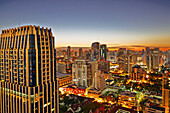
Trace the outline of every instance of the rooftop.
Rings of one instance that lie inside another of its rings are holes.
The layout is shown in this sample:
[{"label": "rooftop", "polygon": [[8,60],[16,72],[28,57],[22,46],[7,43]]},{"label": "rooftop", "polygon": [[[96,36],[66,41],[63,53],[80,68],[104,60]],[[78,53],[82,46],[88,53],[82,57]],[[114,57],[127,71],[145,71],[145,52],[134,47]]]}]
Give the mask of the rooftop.
[{"label": "rooftop", "polygon": [[127,91],[123,91],[119,94],[121,95],[125,95],[131,97],[135,97],[137,94],[138,93]]},{"label": "rooftop", "polygon": [[71,75],[66,73],[61,73],[57,72],[56,75],[57,78],[62,77],[69,75]]}]

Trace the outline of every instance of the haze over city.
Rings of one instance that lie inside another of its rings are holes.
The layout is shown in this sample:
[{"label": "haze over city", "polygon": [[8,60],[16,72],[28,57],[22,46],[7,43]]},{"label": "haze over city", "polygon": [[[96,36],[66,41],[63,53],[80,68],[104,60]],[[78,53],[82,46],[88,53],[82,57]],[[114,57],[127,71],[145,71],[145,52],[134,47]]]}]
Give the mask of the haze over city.
[{"label": "haze over city", "polygon": [[169,42],[170,40],[170,0],[159,1],[161,0],[140,0],[142,1],[134,0],[105,0],[107,1],[99,0],[85,0],[81,1],[75,0],[69,0],[56,1],[52,0],[48,1],[43,0],[39,1],[28,1],[14,0],[16,1],[8,0],[2,0],[0,6],[0,12],[1,16],[0,21],[0,30],[5,29],[26,25],[38,25],[47,27],[52,28],[55,39],[55,47],[65,47],[69,46],[74,47],[90,47],[90,44],[95,41],[99,41],[106,44],[110,49],[114,49],[112,47],[142,48],[147,46],[169,48],[170,46]]}]

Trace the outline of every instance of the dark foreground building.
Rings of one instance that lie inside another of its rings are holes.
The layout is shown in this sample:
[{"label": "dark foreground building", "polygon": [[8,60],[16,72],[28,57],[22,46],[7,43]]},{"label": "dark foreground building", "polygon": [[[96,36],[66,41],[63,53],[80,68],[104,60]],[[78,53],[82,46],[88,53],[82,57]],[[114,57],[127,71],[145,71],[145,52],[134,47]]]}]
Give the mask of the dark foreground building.
[{"label": "dark foreground building", "polygon": [[58,105],[57,106],[58,100],[58,93],[56,93],[57,89],[56,72],[55,60],[54,39],[52,35],[51,29],[47,29],[29,25],[31,26],[24,26],[12,29],[3,30],[0,39],[0,113],[57,113]]}]

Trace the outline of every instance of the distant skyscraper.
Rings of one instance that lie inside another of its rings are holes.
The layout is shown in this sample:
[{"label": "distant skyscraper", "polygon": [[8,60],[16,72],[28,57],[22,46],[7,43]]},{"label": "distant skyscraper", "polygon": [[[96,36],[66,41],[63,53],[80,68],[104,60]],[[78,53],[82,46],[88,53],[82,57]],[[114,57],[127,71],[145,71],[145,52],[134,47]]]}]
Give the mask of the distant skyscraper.
[{"label": "distant skyscraper", "polygon": [[133,59],[132,55],[128,55],[128,74],[131,75],[132,71],[133,61],[132,57]]},{"label": "distant skyscraper", "polygon": [[71,48],[72,47],[68,46],[67,51],[67,57],[70,62],[71,54]]},{"label": "distant skyscraper", "polygon": [[154,48],[153,53],[153,69],[156,69],[158,72],[159,66],[159,48]]},{"label": "distant skyscraper", "polygon": [[77,57],[78,56],[78,52],[76,50],[75,52],[75,56]]},{"label": "distant skyscraper", "polygon": [[79,57],[82,57],[83,55],[83,49],[81,48],[79,48]]},{"label": "distant skyscraper", "polygon": [[146,47],[146,64],[148,72],[152,72],[153,70],[153,49],[149,49],[149,47]]},{"label": "distant skyscraper", "polygon": [[102,44],[101,46],[100,44],[100,57],[101,61],[102,59],[106,61],[107,59],[107,48],[106,44]]},{"label": "distant skyscraper", "polygon": [[149,72],[149,58],[150,60],[149,55],[150,57],[149,52],[149,47],[146,47],[146,65]]},{"label": "distant skyscraper", "polygon": [[12,29],[2,30],[0,41],[0,112],[3,113],[46,113],[48,112],[53,113],[57,113],[59,108],[57,108],[58,104],[57,98],[58,98],[56,91],[57,91],[56,70],[55,59],[54,38],[52,35],[51,29],[47,29],[29,25],[31,26],[24,26]]},{"label": "distant skyscraper", "polygon": [[143,53],[142,58],[143,61],[143,65],[146,65],[146,62],[147,58],[146,53]]},{"label": "distant skyscraper", "polygon": [[[119,48],[118,53],[117,55],[118,59],[117,63],[119,64],[119,69],[121,70],[125,70],[125,67],[128,67],[124,65],[126,64],[125,59],[126,48]],[[127,60],[126,59],[126,61],[127,61]]]},{"label": "distant skyscraper", "polygon": [[162,73],[163,71],[163,79],[162,94],[162,105],[166,108],[166,112],[164,113],[169,113],[170,111],[170,72],[167,72],[164,67]]},{"label": "distant skyscraper", "polygon": [[94,42],[93,44],[92,42],[91,51],[91,59],[92,61],[96,61],[100,60],[100,43],[98,42]]}]

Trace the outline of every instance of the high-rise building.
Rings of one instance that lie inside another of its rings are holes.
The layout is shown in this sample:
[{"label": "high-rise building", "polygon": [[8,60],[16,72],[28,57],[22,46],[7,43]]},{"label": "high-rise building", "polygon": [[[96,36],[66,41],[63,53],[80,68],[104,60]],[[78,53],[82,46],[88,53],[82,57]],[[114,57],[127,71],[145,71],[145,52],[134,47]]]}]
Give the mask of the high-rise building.
[{"label": "high-rise building", "polygon": [[131,77],[132,81],[137,82],[142,82],[142,79],[143,81],[146,77],[146,72],[144,68],[143,68],[139,65],[134,65],[132,69],[132,73]]},{"label": "high-rise building", "polygon": [[118,59],[117,62],[119,66],[120,71],[121,70],[124,70],[125,66],[125,58],[126,48],[119,48],[118,51],[117,55]]},{"label": "high-rise building", "polygon": [[146,47],[146,62],[147,70],[148,72],[152,72],[153,70],[153,49],[149,49],[149,47]]},{"label": "high-rise building", "polygon": [[107,58],[107,48],[106,44],[102,44],[101,46],[100,44],[100,60],[105,60],[106,62]]},{"label": "high-rise building", "polygon": [[159,66],[159,48],[154,48],[153,53],[153,69],[157,70],[158,72]]},{"label": "high-rise building", "polygon": [[103,91],[104,89],[105,87],[106,89],[106,82],[104,77],[104,73],[100,73],[102,72],[99,70],[95,72],[95,76],[94,76],[92,84],[92,88],[96,89],[97,90]]},{"label": "high-rise building", "polygon": [[70,62],[71,54],[71,48],[72,47],[68,46],[67,51],[67,57]]},{"label": "high-rise building", "polygon": [[146,47],[146,65],[149,72],[149,60],[150,58],[149,55],[150,57],[149,52],[149,47]]},{"label": "high-rise building", "polygon": [[92,81],[95,76],[95,73],[98,72],[98,61],[91,61],[89,62],[90,64],[91,69],[91,73]]},{"label": "high-rise building", "polygon": [[73,84],[77,85],[78,86],[89,87],[92,83],[91,70],[91,66],[86,60],[82,59],[76,59],[73,64],[72,67],[72,78]]},{"label": "high-rise building", "polygon": [[133,61],[132,57],[133,59],[132,55],[128,55],[128,74],[131,75],[132,71]]},{"label": "high-rise building", "polygon": [[24,26],[12,29],[2,30],[0,41],[0,112],[3,113],[48,113],[46,112],[54,113],[58,113],[58,93],[56,93],[57,89],[56,72],[55,55],[56,57],[54,46],[54,39],[51,29],[46,29],[35,26]]},{"label": "high-rise building", "polygon": [[146,53],[143,53],[142,57],[143,63],[143,65],[146,65],[146,61],[147,57],[146,58]]},{"label": "high-rise building", "polygon": [[94,42],[93,44],[92,42],[91,49],[91,61],[96,61],[100,60],[100,43],[98,42]]},{"label": "high-rise building", "polygon": [[162,104],[165,108],[166,112],[164,113],[170,113],[170,72],[167,72],[165,68],[162,69],[163,78],[162,93]]},{"label": "high-rise building", "polygon": [[79,48],[79,57],[82,57],[83,55],[83,49],[81,48]]}]

